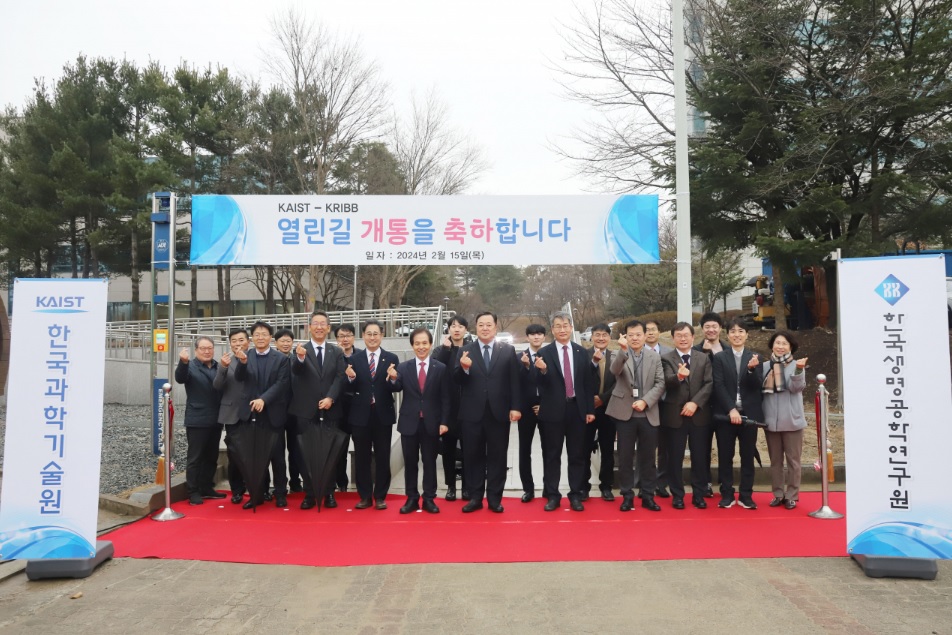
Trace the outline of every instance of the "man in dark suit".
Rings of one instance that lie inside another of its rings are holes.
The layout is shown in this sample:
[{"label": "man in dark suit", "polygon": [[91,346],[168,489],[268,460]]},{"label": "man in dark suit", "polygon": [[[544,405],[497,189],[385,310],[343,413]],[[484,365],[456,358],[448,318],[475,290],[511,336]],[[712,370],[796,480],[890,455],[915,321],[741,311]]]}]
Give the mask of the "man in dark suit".
[{"label": "man in dark suit", "polygon": [[[330,331],[330,322],[326,313],[318,311],[311,315],[309,323],[310,337],[307,343],[296,347],[291,363],[291,377],[292,399],[288,412],[296,417],[299,431],[310,425],[325,425],[338,426],[342,411],[339,401],[345,382],[344,371],[345,367],[344,358],[340,350],[327,342],[327,336]],[[305,497],[300,509],[310,509],[316,505],[315,492],[307,468],[301,473],[304,483]],[[328,508],[338,507],[332,492],[325,497],[324,506]],[[305,456],[305,467],[309,464],[310,458]]]},{"label": "man in dark suit", "polygon": [[666,391],[661,403],[661,423],[660,432],[668,448],[667,463],[665,467],[673,498],[672,505],[673,509],[684,509],[683,463],[686,441],[690,439],[692,459],[692,504],[698,508],[706,508],[703,492],[707,485],[710,474],[705,472],[693,462],[694,451],[703,452],[710,422],[710,414],[708,406],[712,391],[712,368],[709,356],[693,351],[694,327],[686,322],[679,322],[673,327],[671,332],[676,348],[665,354],[662,360]]},{"label": "man in dark suit", "polygon": [[626,512],[634,509],[634,461],[636,447],[640,478],[640,492],[643,507],[652,511],[660,511],[661,507],[653,500],[656,489],[656,468],[655,460],[660,419],[657,405],[664,392],[664,379],[660,355],[644,347],[644,324],[637,320],[630,320],[625,326],[625,333],[619,337],[620,349],[611,364],[610,369],[617,379],[606,412],[615,421],[618,438],[619,470],[620,491],[624,499],[619,509]]},{"label": "man in dark suit", "polygon": [[[301,473],[304,469],[304,463],[299,444],[297,440],[298,432],[296,418],[292,415],[287,416],[285,428],[285,434],[275,446],[275,452],[282,454],[287,451],[287,465],[289,478],[288,487],[289,492],[303,492]],[[274,336],[275,348],[290,360],[294,344],[294,335],[292,330],[284,328],[277,331]],[[290,387],[288,400],[290,401]]]},{"label": "man in dark suit", "polygon": [[[334,333],[337,344],[344,356],[345,366],[350,364],[351,355],[363,353],[362,349],[355,347],[355,341],[356,327],[349,323],[343,323],[334,329]],[[345,391],[341,396],[342,415],[340,421],[340,428],[349,436],[353,434],[349,421],[350,406],[352,395]],[[347,471],[348,448],[345,447],[343,456],[340,462],[336,479],[337,488],[341,491],[347,491],[350,482]]]},{"label": "man in dark suit", "polygon": [[215,344],[209,337],[199,336],[195,343],[195,358],[191,359],[187,348],[180,351],[179,362],[175,370],[175,380],[186,387],[186,404],[184,422],[187,440],[186,484],[191,505],[202,505],[204,498],[225,498],[214,489],[214,475],[217,468],[218,451],[222,428],[218,421],[220,397],[213,385],[218,363],[214,360]]},{"label": "man in dark suit", "polygon": [[[456,479],[458,454],[461,458],[462,450],[457,453],[457,444],[461,442],[461,432],[458,414],[460,405],[460,388],[454,381],[449,388],[451,401],[450,417],[446,422],[448,429],[440,438],[440,442],[445,483],[447,488],[445,500],[456,501]],[[434,351],[433,358],[443,363],[447,368],[451,377],[458,364],[459,349],[472,340],[468,332],[468,321],[462,315],[454,315],[447,324],[448,335],[444,337],[442,345]],[[471,500],[464,467],[462,471],[461,498],[465,501]]]},{"label": "man in dark suit", "polygon": [[[730,349],[730,343],[720,338],[724,324],[723,320],[717,312],[708,312],[702,315],[700,322],[703,337],[702,341],[694,346],[693,350],[707,355],[713,364],[713,356],[722,351]],[[700,454],[695,456],[695,449],[691,448],[691,457],[692,469],[696,464],[700,471],[710,475],[711,471],[711,457],[716,431],[716,427],[712,420],[707,427],[706,440],[699,448]],[[714,493],[709,479],[702,493],[705,498],[714,498]]]},{"label": "man in dark suit", "polygon": [[[239,365],[235,372],[237,381],[244,384],[245,398],[249,401],[251,413],[251,421],[259,425],[268,425],[278,430],[283,436],[288,408],[289,372],[289,365],[287,357],[270,347],[274,328],[266,322],[258,321],[251,328],[254,350],[247,354],[243,352],[237,354]],[[278,455],[272,457],[273,462],[276,506],[287,507],[287,475],[283,451]],[[243,507],[251,508],[264,501],[249,500]],[[268,476],[267,471],[264,476],[264,489],[267,490]],[[243,475],[245,482],[249,476]]]},{"label": "man in dark suit", "polygon": [[234,452],[234,434],[239,425],[247,425],[251,414],[250,405],[244,394],[244,385],[236,380],[237,361],[233,355],[241,352],[246,354],[249,346],[248,332],[244,329],[238,328],[229,332],[229,341],[231,353],[227,352],[222,355],[213,384],[214,388],[220,392],[221,396],[218,422],[225,426],[225,443],[228,455],[228,479],[232,495],[230,500],[234,504],[241,504],[246,488]]},{"label": "man in dark suit", "polygon": [[423,510],[429,513],[438,513],[439,509],[434,501],[437,489],[436,460],[440,435],[445,434],[448,428],[446,422],[450,411],[449,374],[445,365],[429,356],[432,345],[432,335],[426,328],[417,328],[409,335],[414,357],[389,370],[388,377],[395,391],[404,391],[397,428],[401,435],[401,442],[404,458],[405,488],[408,498],[400,513],[407,514],[419,509],[418,466],[422,454],[423,474]]},{"label": "man in dark suit", "polygon": [[756,452],[757,426],[743,424],[743,418],[763,422],[762,397],[762,376],[759,355],[746,347],[747,331],[742,321],[733,318],[728,324],[728,336],[731,348],[715,355],[713,366],[714,411],[718,445],[718,470],[721,498],[717,507],[728,508],[734,504],[733,463],[735,444],[739,443],[741,464],[741,477],[738,502],[745,509],[757,509],[752,497],[754,480],[754,457]]},{"label": "man in dark suit", "polygon": [[539,389],[535,382],[531,380],[531,370],[543,345],[546,334],[546,327],[540,324],[529,324],[526,328],[526,336],[530,346],[522,355],[520,359],[523,366],[521,373],[522,416],[518,423],[519,453],[519,472],[524,493],[521,499],[524,504],[534,500],[534,482],[531,459],[533,438],[538,425],[539,395]]},{"label": "man in dark suit", "polygon": [[502,513],[504,509],[501,502],[507,474],[507,456],[511,421],[519,421],[521,404],[519,376],[520,366],[513,346],[496,341],[497,318],[495,314],[485,311],[476,316],[477,340],[461,348],[458,366],[454,372],[454,379],[461,387],[460,415],[467,480],[471,489],[471,499],[462,511],[468,513],[482,508],[484,494],[491,512]]},{"label": "man in dark suit", "polygon": [[559,508],[561,497],[559,486],[563,443],[566,449],[568,460],[569,500],[572,511],[584,511],[582,499],[585,468],[590,453],[585,442],[585,426],[594,422],[593,370],[587,350],[571,341],[572,329],[571,314],[559,311],[552,318],[553,342],[542,349],[534,364],[532,377],[540,391],[540,406],[538,416],[540,420],[544,470],[543,493],[547,500],[544,511],[554,511]]},{"label": "man in dark suit", "polygon": [[606,501],[613,501],[614,453],[616,430],[613,420],[605,413],[615,382],[615,376],[609,371],[614,353],[607,348],[611,338],[611,330],[607,324],[601,323],[592,328],[592,363],[595,374],[594,381],[594,409],[595,419],[593,423],[585,427],[587,456],[583,500],[591,489],[591,480],[592,476],[591,461],[592,454],[597,447],[600,454],[599,487],[602,499]]},{"label": "man in dark suit", "polygon": [[[347,392],[352,394],[349,417],[355,449],[354,470],[356,484],[360,499],[354,508],[363,509],[373,506],[380,511],[387,508],[385,500],[389,489],[391,478],[390,462],[392,442],[392,430],[396,420],[393,395],[393,385],[386,380],[390,367],[396,367],[399,363],[397,356],[380,348],[383,326],[377,320],[369,320],[363,324],[362,332],[366,350],[361,354],[352,356],[345,372],[348,383]],[[371,469],[372,461],[375,469]]]}]

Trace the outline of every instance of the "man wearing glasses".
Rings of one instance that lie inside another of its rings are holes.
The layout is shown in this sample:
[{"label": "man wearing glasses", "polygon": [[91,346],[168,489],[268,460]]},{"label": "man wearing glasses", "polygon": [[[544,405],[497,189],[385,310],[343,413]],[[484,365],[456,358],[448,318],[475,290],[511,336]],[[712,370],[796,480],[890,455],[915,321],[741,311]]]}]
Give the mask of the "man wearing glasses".
[{"label": "man wearing glasses", "polygon": [[195,343],[195,358],[191,360],[187,347],[181,350],[175,373],[175,381],[185,386],[186,396],[186,407],[184,420],[187,442],[186,484],[190,505],[202,505],[205,498],[216,499],[225,498],[225,494],[218,493],[214,488],[214,480],[223,425],[218,422],[220,395],[213,385],[217,370],[217,363],[214,358],[215,348],[214,343],[209,337],[199,336]]}]

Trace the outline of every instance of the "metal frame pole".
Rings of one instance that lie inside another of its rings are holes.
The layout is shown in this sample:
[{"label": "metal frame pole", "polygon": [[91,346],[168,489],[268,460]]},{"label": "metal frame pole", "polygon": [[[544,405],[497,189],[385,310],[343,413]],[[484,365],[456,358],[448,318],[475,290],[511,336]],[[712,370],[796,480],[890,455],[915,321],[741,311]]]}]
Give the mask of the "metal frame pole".
[{"label": "metal frame pole", "polygon": [[678,320],[691,323],[693,311],[693,287],[691,266],[692,262],[690,212],[690,192],[689,179],[685,48],[684,25],[684,0],[672,0],[672,42],[674,66],[675,128],[675,167],[677,259],[676,267],[677,275],[677,312]]},{"label": "metal frame pole", "polygon": [[176,520],[185,516],[171,508],[171,428],[167,405],[170,397],[171,383],[166,383],[162,386],[160,406],[163,418],[163,445],[164,467],[164,480],[165,508],[160,512],[152,517],[153,520],[162,522]]},{"label": "metal frame pole", "polygon": [[827,459],[828,442],[827,437],[829,401],[829,394],[825,386],[826,376],[821,374],[816,377],[819,384],[817,391],[819,398],[819,416],[817,420],[817,424],[819,431],[819,445],[818,450],[821,466],[821,481],[822,503],[819,509],[808,514],[813,518],[824,519],[836,519],[843,518],[843,514],[837,512],[831,509],[829,505],[829,467]]}]

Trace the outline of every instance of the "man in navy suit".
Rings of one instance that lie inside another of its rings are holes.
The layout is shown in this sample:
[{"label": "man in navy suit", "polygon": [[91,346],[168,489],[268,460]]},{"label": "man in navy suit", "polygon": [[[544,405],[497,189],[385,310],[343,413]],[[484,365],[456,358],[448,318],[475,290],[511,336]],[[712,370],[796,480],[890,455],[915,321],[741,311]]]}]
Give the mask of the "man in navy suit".
[{"label": "man in navy suit", "polygon": [[[283,434],[288,410],[289,370],[288,358],[270,347],[274,328],[266,322],[258,321],[251,328],[254,350],[247,354],[242,351],[235,354],[240,362],[235,374],[235,379],[244,385],[245,398],[249,400],[251,412],[251,421],[259,425],[269,425]],[[277,507],[286,507],[287,484],[288,480],[283,452],[275,462],[276,457],[272,457],[274,468],[275,499]],[[244,504],[245,509],[251,508],[262,503],[253,499]],[[265,491],[267,490],[268,476],[266,471],[264,478]],[[245,476],[246,483],[250,480]]]},{"label": "man in navy suit", "polygon": [[521,418],[520,366],[513,346],[496,341],[497,317],[492,312],[484,311],[476,316],[477,340],[461,348],[454,379],[461,387],[459,416],[461,424],[466,473],[471,499],[463,509],[466,514],[483,508],[484,494],[491,512],[502,513],[504,509],[501,502],[507,474],[507,456],[510,433],[510,423]]},{"label": "man in navy suit", "polygon": [[535,431],[539,424],[537,413],[539,409],[539,389],[531,379],[531,370],[544,343],[546,335],[546,327],[540,324],[529,324],[526,328],[526,335],[530,347],[524,351],[520,359],[523,366],[521,371],[522,415],[518,423],[519,453],[519,471],[524,493],[521,499],[524,503],[531,502],[535,498],[531,459],[532,445]]},{"label": "man in navy suit", "polygon": [[[289,414],[296,416],[299,433],[313,425],[339,426],[342,411],[340,400],[345,381],[344,374],[345,365],[344,357],[339,348],[330,345],[327,339],[330,329],[328,314],[317,310],[309,319],[309,342],[296,346],[291,363],[291,381],[292,393]],[[301,509],[309,509],[316,506],[315,490],[307,468],[301,473],[304,483],[305,497],[301,504]],[[337,503],[332,493],[327,493],[324,503],[325,508],[337,508]],[[305,456],[305,467],[310,466],[311,457]]]},{"label": "man in navy suit", "polygon": [[388,378],[396,391],[403,390],[403,399],[400,410],[397,428],[400,433],[405,465],[405,488],[408,498],[400,513],[407,514],[419,509],[418,464],[422,454],[423,472],[423,510],[429,513],[438,513],[439,509],[434,502],[437,488],[436,463],[440,436],[448,431],[447,421],[450,413],[450,394],[449,373],[445,365],[429,356],[432,345],[432,335],[426,328],[417,328],[409,335],[415,357],[389,369]]},{"label": "man in navy suit", "polygon": [[758,354],[745,347],[748,335],[743,322],[735,318],[728,323],[728,338],[731,348],[713,356],[713,369],[714,411],[717,431],[718,465],[721,499],[718,504],[719,509],[734,506],[733,463],[736,443],[740,448],[741,474],[738,502],[744,509],[757,509],[752,497],[755,473],[754,458],[756,452],[757,426],[743,424],[743,417],[760,422],[764,421],[762,406],[762,369]]},{"label": "man in navy suit", "polygon": [[[369,320],[363,324],[362,332],[366,350],[360,354],[354,354],[344,372],[349,385],[347,391],[353,394],[349,416],[355,450],[354,467],[355,482],[361,499],[354,508],[365,509],[372,505],[379,510],[387,509],[385,500],[389,490],[391,477],[390,456],[392,441],[392,429],[396,419],[393,395],[394,386],[386,380],[389,369],[398,365],[399,361],[396,355],[380,348],[383,331],[382,325],[377,320]],[[371,467],[372,460],[375,466],[373,477]]]},{"label": "man in navy suit", "polygon": [[561,494],[559,487],[561,471],[561,456],[564,442],[568,458],[569,501],[572,511],[584,511],[582,500],[589,449],[585,442],[585,426],[594,422],[594,371],[587,350],[571,341],[572,329],[571,315],[559,311],[552,318],[552,331],[555,341],[542,348],[533,367],[532,377],[539,390],[540,406],[538,416],[542,430],[541,436],[544,468],[543,495],[547,500],[544,511],[555,511],[560,507]]}]

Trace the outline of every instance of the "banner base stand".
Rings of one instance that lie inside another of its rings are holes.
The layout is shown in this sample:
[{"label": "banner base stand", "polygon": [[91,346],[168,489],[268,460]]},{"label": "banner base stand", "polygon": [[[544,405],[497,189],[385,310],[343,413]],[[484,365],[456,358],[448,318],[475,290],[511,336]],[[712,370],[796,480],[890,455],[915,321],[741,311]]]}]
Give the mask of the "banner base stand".
[{"label": "banner base stand", "polygon": [[851,558],[862,568],[867,577],[878,578],[888,577],[905,578],[914,578],[928,580],[933,580],[937,577],[938,569],[936,559],[898,557],[856,554],[850,554]]},{"label": "banner base stand", "polygon": [[113,543],[110,541],[96,540],[96,555],[88,558],[73,558],[28,560],[26,566],[26,573],[29,580],[35,580],[59,578],[87,578],[99,564],[113,557],[114,551]]}]

